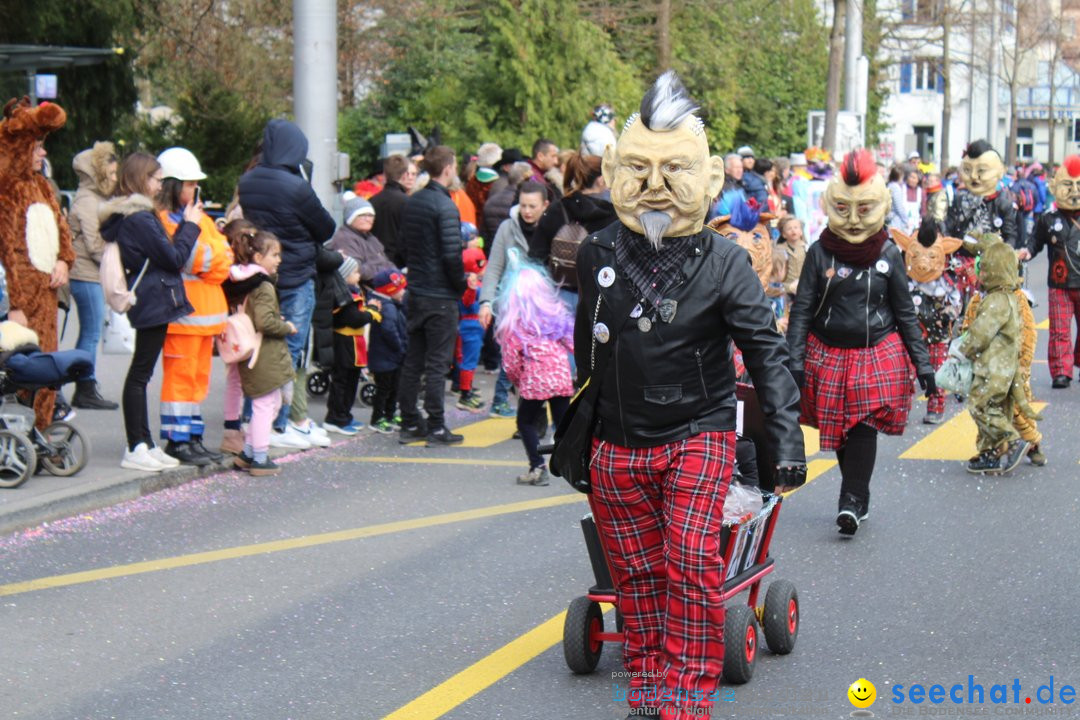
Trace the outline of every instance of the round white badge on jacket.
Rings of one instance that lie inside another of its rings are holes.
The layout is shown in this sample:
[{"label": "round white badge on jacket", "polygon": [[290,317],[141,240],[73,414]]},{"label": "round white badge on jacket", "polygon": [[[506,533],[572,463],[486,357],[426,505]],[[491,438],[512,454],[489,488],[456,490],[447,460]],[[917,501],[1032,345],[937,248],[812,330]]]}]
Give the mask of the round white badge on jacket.
[{"label": "round white badge on jacket", "polygon": [[1063,226],[1059,218],[1055,223],[1052,229],[1056,232],[1060,232],[1063,228]]},{"label": "round white badge on jacket", "polygon": [[876,264],[875,267],[878,272],[883,274],[887,274],[889,272],[890,266],[888,262],[884,259],[880,259]]},{"label": "round white badge on jacket", "polygon": [[1000,217],[996,217],[993,219],[993,223],[994,227],[999,228],[1003,225],[1003,221]]},{"label": "round white badge on jacket", "polygon": [[601,322],[594,325],[593,331],[593,335],[596,340],[602,344],[608,342],[610,338],[610,334],[609,329],[606,324]]},{"label": "round white badge on jacket", "polygon": [[605,266],[600,269],[597,278],[598,283],[601,287],[608,288],[614,283],[615,277],[615,271],[610,266]]}]

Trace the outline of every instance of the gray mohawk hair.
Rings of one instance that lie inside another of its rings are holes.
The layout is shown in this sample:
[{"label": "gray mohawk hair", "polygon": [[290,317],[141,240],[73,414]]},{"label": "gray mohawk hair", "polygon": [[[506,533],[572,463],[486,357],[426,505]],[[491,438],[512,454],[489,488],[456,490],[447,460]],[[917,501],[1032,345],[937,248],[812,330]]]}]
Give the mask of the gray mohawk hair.
[{"label": "gray mohawk hair", "polygon": [[[668,70],[658,78],[642,99],[640,107],[640,119],[650,131],[673,131],[689,116],[699,109],[699,105],[690,97],[687,90],[678,76],[673,70]],[[701,120],[696,118],[697,122],[696,132],[700,132]]]}]

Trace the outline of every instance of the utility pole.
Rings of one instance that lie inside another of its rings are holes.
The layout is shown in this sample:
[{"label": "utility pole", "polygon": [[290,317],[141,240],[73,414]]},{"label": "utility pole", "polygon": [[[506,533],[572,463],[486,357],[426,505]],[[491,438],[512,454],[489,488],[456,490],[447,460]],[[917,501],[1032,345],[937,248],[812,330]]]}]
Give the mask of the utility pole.
[{"label": "utility pole", "polygon": [[943,105],[941,141],[939,145],[940,157],[939,168],[944,176],[944,170],[948,167],[951,153],[950,140],[952,115],[951,100],[952,89],[951,84],[952,78],[950,40],[952,25],[952,18],[949,0],[944,0],[942,5],[943,11],[942,23],[943,37],[943,53],[941,70],[943,88],[942,101]]},{"label": "utility pole", "polygon": [[293,0],[294,24],[294,113],[297,124],[307,136],[309,143],[309,158],[313,164],[312,186],[325,208],[336,216],[339,202],[334,183],[338,180],[337,125],[337,23],[336,0]]},{"label": "utility pole", "polygon": [[657,53],[658,75],[671,68],[671,49],[670,26],[672,6],[671,8],[671,0],[659,0],[656,19],[657,43]]},{"label": "utility pole", "polygon": [[989,4],[990,22],[989,63],[988,72],[987,125],[986,141],[993,147],[1000,152],[997,143],[999,77],[998,72],[998,17],[997,2],[992,0]]}]

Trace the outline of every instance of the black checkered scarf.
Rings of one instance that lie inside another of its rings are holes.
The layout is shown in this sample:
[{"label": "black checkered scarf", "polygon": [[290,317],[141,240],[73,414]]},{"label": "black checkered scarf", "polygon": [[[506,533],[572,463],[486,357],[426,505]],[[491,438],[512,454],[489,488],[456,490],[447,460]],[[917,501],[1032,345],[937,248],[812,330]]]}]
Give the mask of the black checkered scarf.
[{"label": "black checkered scarf", "polygon": [[695,246],[695,235],[680,237],[665,237],[659,251],[655,250],[649,240],[642,235],[629,230],[624,226],[620,226],[615,245],[616,261],[630,283],[633,291],[642,302],[643,306],[647,305],[646,314],[652,314],[662,301],[664,291],[681,280],[681,267]]}]

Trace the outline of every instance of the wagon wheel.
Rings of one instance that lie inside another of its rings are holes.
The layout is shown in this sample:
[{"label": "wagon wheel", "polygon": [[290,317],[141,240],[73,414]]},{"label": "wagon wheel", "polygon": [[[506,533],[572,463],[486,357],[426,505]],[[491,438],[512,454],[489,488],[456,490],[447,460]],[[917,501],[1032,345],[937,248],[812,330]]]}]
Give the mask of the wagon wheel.
[{"label": "wagon wheel", "polygon": [[754,612],[746,604],[737,604],[727,609],[724,630],[725,654],[723,666],[723,675],[726,681],[732,684],[744,684],[752,678],[756,662],[760,636]]},{"label": "wagon wheel", "polygon": [[596,636],[603,631],[603,618],[599,603],[590,600],[586,597],[577,597],[570,604],[564,624],[563,647],[565,660],[568,666],[574,673],[585,674],[593,672],[598,664],[602,651],[603,641]]},{"label": "wagon wheel", "polygon": [[764,603],[763,626],[766,643],[772,652],[781,655],[790,653],[794,648],[800,623],[798,594],[794,584],[786,580],[778,580],[771,583],[768,589]]}]

